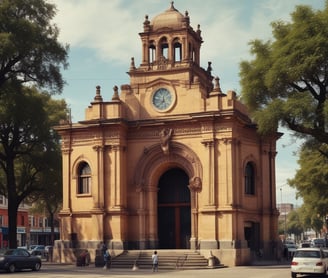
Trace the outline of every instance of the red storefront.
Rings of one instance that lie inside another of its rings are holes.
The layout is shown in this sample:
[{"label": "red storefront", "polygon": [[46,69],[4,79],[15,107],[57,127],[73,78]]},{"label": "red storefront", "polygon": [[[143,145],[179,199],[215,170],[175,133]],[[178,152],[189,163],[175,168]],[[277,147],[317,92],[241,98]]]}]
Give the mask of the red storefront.
[{"label": "red storefront", "polygon": [[[26,238],[27,230],[29,226],[28,219],[28,210],[22,209],[24,210],[19,210],[17,216],[17,237],[18,245],[21,246],[26,245]],[[4,248],[8,247],[8,215],[7,208],[0,208],[0,248]]]}]

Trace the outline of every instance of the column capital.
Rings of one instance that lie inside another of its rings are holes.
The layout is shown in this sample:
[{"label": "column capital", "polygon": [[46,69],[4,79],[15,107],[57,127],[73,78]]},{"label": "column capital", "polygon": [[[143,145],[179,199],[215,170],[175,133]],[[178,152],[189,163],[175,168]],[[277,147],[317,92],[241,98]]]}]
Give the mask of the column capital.
[{"label": "column capital", "polygon": [[207,138],[209,139],[204,139],[200,142],[206,147],[213,147],[214,144],[217,139],[213,138]]}]

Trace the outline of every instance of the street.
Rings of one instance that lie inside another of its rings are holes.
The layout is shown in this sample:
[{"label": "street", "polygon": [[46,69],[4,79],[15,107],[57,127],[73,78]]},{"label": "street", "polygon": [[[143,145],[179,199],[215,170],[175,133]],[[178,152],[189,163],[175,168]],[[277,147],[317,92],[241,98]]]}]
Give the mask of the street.
[{"label": "street", "polygon": [[[182,270],[161,270],[159,267],[159,271],[154,273],[150,270],[144,270],[140,269],[136,270],[122,269],[111,269],[107,270],[100,268],[96,268],[92,265],[87,267],[77,267],[74,265],[44,264],[39,272],[27,271],[18,272],[11,274],[4,272],[0,272],[0,278],[5,277],[18,278],[26,277],[59,278],[73,278],[80,277],[84,278],[88,277],[96,278],[107,277],[109,276],[114,278],[137,277],[146,277],[144,276],[161,278],[165,277],[180,278],[188,277],[189,278],[197,277],[208,278],[243,278],[241,277],[250,278],[290,278],[290,269],[288,265],[256,266],[247,266],[224,268],[214,269]],[[301,276],[305,278],[310,277],[310,276]],[[313,278],[317,276],[311,276]]]}]

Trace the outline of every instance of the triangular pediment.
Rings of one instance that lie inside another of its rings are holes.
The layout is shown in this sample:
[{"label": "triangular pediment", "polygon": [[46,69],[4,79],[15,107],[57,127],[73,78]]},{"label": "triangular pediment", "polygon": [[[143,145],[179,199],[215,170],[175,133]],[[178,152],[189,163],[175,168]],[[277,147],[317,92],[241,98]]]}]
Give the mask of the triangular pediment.
[{"label": "triangular pediment", "polygon": [[164,85],[168,86],[173,87],[179,84],[179,81],[175,80],[171,80],[160,77],[161,78],[157,78],[147,83],[145,87],[147,90],[154,87],[159,86],[164,86]]}]

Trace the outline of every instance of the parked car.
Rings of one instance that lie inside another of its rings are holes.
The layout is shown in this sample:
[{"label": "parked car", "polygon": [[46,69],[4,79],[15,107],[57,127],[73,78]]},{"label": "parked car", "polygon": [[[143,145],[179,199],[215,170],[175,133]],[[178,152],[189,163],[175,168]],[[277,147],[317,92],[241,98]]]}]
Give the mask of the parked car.
[{"label": "parked car", "polygon": [[37,256],[41,258],[42,259],[46,259],[47,257],[46,246],[44,245],[35,245],[35,247],[30,251],[29,251],[31,255]]},{"label": "parked car", "polygon": [[16,248],[18,249],[9,249],[4,252],[4,253],[0,255],[0,269],[4,270],[11,273],[15,272],[16,270],[29,269],[33,270],[34,271],[39,271],[41,267],[41,260],[39,257],[33,256],[26,250],[21,248]]},{"label": "parked car", "polygon": [[45,251],[48,252],[52,251],[53,247],[52,245],[48,245],[46,246],[45,247]]},{"label": "parked car", "polygon": [[298,274],[321,274],[323,275],[328,274],[328,259],[327,254],[323,252],[321,248],[312,247],[310,248],[300,248],[295,251],[291,264],[291,277],[296,278]]},{"label": "parked car", "polygon": [[28,250],[28,247],[26,246],[18,246],[17,248]]},{"label": "parked car", "polygon": [[54,246],[49,245],[45,246],[45,256],[47,261],[52,261],[53,255],[53,247]]},{"label": "parked car", "polygon": [[[32,250],[38,245],[28,245],[30,246],[26,246],[27,251],[30,253],[32,252]],[[24,248],[25,250],[25,245]]]},{"label": "parked car", "polygon": [[295,243],[288,243],[284,244],[284,256],[285,256],[287,260],[291,260],[294,254],[298,247],[297,246]]},{"label": "parked car", "polygon": [[314,247],[325,247],[325,239],[323,238],[315,238],[311,240],[311,246]]},{"label": "parked car", "polygon": [[43,245],[36,245],[30,250],[33,251],[44,251],[45,250],[45,246]]},{"label": "parked car", "polygon": [[302,242],[301,244],[300,242],[300,247],[303,248],[311,247],[311,242]]}]

